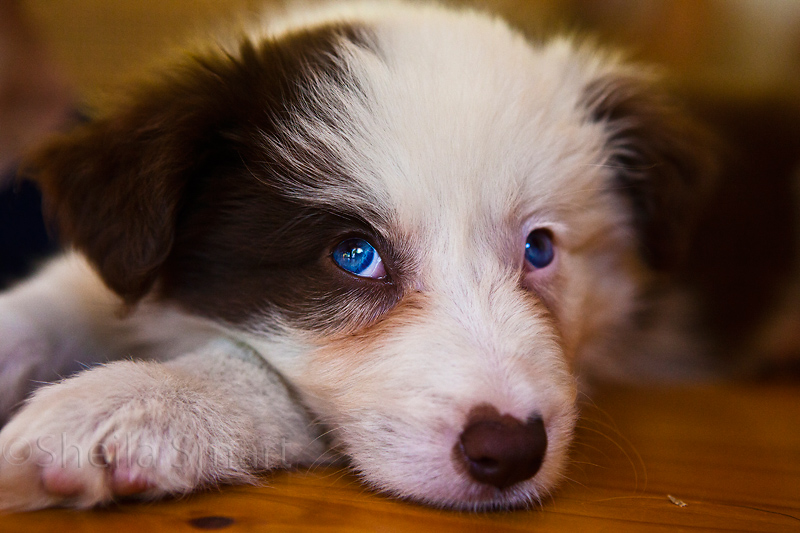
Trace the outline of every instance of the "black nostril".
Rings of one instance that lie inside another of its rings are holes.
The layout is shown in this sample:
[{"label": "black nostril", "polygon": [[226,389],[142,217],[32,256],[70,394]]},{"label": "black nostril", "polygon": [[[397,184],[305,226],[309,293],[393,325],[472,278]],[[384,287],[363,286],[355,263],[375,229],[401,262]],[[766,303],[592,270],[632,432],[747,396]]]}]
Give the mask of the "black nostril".
[{"label": "black nostril", "polygon": [[488,413],[484,408],[481,415],[473,417],[461,434],[459,446],[460,455],[471,477],[478,482],[491,485],[501,489],[533,477],[539,469],[543,461],[547,446],[547,436],[541,417],[532,417],[525,423],[509,415],[500,415],[493,408]]}]

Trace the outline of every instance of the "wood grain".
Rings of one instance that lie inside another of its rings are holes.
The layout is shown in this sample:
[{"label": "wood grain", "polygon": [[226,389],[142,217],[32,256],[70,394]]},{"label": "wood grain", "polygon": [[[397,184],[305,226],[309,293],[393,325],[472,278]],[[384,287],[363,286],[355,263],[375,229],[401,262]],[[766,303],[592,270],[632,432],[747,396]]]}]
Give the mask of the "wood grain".
[{"label": "wood grain", "polygon": [[[331,469],[279,473],[264,479],[265,487],[232,487],[166,502],[121,505],[90,512],[53,510],[0,517],[0,531],[27,533],[71,531],[124,533],[130,531],[173,532],[215,530],[230,532],[263,531],[343,532],[496,531],[673,531],[681,529],[696,531],[800,531],[800,383],[774,383],[670,388],[612,388],[595,391],[593,401],[583,400],[583,417],[572,454],[573,463],[561,488],[540,509],[482,514],[447,512],[391,500],[366,489],[348,472]],[[686,503],[683,508],[670,501],[669,496]]]}]

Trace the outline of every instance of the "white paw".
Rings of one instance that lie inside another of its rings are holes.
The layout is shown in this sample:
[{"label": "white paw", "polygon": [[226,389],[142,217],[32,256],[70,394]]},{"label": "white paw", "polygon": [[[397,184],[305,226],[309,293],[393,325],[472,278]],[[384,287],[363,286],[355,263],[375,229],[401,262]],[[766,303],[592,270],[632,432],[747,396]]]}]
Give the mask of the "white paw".
[{"label": "white paw", "polygon": [[28,510],[57,505],[88,507],[126,496],[155,497],[170,493],[183,493],[206,484],[248,481],[260,463],[251,420],[236,409],[209,382],[151,363],[118,362],[91,370],[63,382],[41,388],[0,433],[0,510]]}]

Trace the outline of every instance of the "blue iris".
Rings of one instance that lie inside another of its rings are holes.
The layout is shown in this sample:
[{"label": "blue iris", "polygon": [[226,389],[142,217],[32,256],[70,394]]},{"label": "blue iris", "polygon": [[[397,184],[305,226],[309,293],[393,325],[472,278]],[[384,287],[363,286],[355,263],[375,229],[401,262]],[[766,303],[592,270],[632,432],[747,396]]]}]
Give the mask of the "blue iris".
[{"label": "blue iris", "polygon": [[539,228],[530,232],[526,240],[525,249],[525,256],[527,261],[535,268],[540,269],[549,265],[554,260],[555,252],[551,232],[546,229]]},{"label": "blue iris", "polygon": [[332,253],[332,259],[338,266],[344,270],[360,277],[377,278],[381,278],[385,276],[385,271],[383,266],[381,257],[370,243],[364,239],[360,238],[350,238],[338,244],[334,249]]}]

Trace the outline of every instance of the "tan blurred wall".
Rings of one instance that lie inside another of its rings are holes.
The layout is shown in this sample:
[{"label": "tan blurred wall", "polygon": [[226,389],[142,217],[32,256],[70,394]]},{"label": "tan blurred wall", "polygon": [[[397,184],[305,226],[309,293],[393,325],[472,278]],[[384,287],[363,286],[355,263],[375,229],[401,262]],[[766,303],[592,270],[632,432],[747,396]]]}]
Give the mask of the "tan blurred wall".
[{"label": "tan blurred wall", "polygon": [[240,12],[263,2],[244,0],[23,0],[31,16],[39,25],[42,37],[77,86],[79,92],[90,100],[98,94],[114,88],[120,81],[142,69],[146,68],[168,48],[177,46],[187,38],[208,31],[215,26],[215,20],[230,20],[232,12]]},{"label": "tan blurred wall", "polygon": [[[518,26],[532,33],[574,30],[598,35],[600,40],[630,49],[634,56],[664,64],[687,83],[706,84],[721,90],[750,91],[779,90],[795,92],[800,98],[800,0],[472,0],[468,3],[484,6],[505,16]],[[192,35],[202,35],[218,24],[235,19],[234,13],[256,11],[265,1],[257,0],[21,0],[40,27],[43,36],[81,93],[90,101],[150,64],[168,48],[176,46]]]}]

